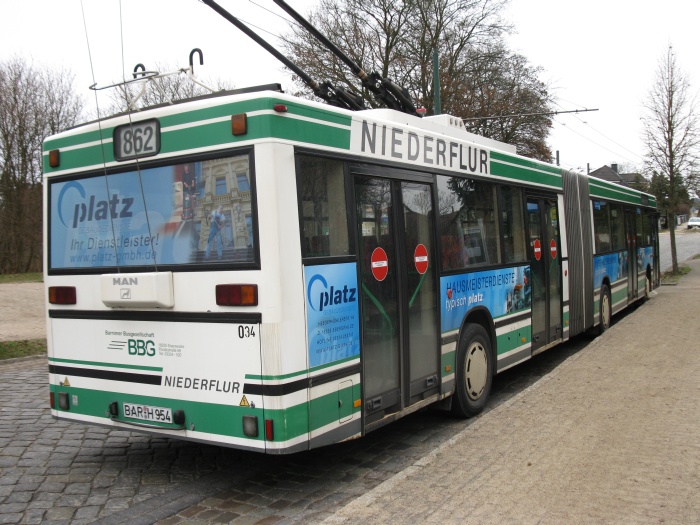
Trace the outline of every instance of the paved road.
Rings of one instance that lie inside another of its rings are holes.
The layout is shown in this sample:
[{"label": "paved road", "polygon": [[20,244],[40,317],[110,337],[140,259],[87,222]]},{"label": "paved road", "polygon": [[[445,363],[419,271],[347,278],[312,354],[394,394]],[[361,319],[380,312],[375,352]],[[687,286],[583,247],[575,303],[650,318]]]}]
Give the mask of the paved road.
[{"label": "paved road", "polygon": [[[666,355],[669,332],[682,349],[696,348],[695,315],[698,289],[686,298],[682,286],[661,288],[647,304],[617,320],[611,331],[593,342],[582,337],[497,377],[489,410],[481,417],[465,423],[427,409],[356,441],[288,457],[270,457],[210,446],[54,421],[49,415],[46,362],[42,359],[0,364],[0,506],[0,523],[163,523],[318,523],[328,519],[329,523],[440,522],[507,522],[520,523],[537,518],[542,523],[585,521],[580,507],[558,507],[556,501],[587,501],[590,521],[638,523],[700,523],[698,506],[700,454],[695,436],[700,434],[698,353]],[[679,235],[690,255],[700,252],[700,234]],[[607,354],[627,341],[642,354]],[[462,503],[460,514],[448,513],[456,501]],[[6,331],[5,311],[1,311],[0,333]],[[409,494],[409,501],[397,499],[393,494]],[[29,297],[13,288],[13,297]],[[577,459],[564,461],[575,452]],[[700,275],[700,266],[691,275]]]},{"label": "paved road", "polygon": [[[126,432],[55,421],[49,416],[46,360],[36,359],[0,365],[0,462],[0,523],[82,524],[97,521],[104,524],[175,523],[187,521],[194,523],[280,524],[320,522],[352,500],[379,486],[445,443],[478,420],[460,421],[433,410],[423,410],[358,440],[292,456],[268,456]],[[583,338],[536,357],[530,362],[497,377],[489,410],[495,409],[549,373],[553,369],[591,342]]]},{"label": "paved road", "polygon": [[[700,253],[700,229],[696,229],[688,230],[685,225],[681,225],[676,230],[676,248],[678,261],[681,262],[693,257],[695,255]],[[660,267],[662,272],[671,268],[672,264],[671,259],[670,234],[668,230],[662,230],[659,237],[660,261]]]},{"label": "paved road", "polygon": [[617,523],[647,525],[653,523],[700,524],[700,357],[695,306],[700,295],[700,260],[691,261],[693,271],[675,287],[662,287],[657,295],[566,362],[546,378],[478,420],[431,453],[373,491],[349,503],[324,522],[328,525],[370,525],[390,523],[424,524],[512,524]]}]

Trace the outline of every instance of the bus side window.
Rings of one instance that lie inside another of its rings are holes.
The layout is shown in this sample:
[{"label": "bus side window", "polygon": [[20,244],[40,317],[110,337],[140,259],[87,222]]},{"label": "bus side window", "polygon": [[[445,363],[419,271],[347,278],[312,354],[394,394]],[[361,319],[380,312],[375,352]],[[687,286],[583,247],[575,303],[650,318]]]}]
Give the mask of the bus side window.
[{"label": "bus side window", "polygon": [[523,214],[523,194],[522,189],[514,187],[507,187],[505,186],[501,188],[503,207],[502,213],[503,223],[504,255],[504,262],[516,262],[525,261],[527,257],[525,235],[525,224]]},{"label": "bus side window", "polygon": [[302,245],[303,257],[321,257],[346,255],[350,253],[344,179],[343,161],[299,155],[298,185],[300,216],[302,223]]},{"label": "bus side window", "polygon": [[643,220],[643,245],[647,246],[652,244],[652,238],[651,219],[650,214],[644,211],[642,216]]},{"label": "bus side window", "polygon": [[626,236],[624,220],[624,214],[622,205],[613,203],[610,203],[611,226],[612,244],[612,250],[622,250],[626,249]]},{"label": "bus side window", "polygon": [[443,268],[447,270],[465,268],[477,265],[497,264],[502,260],[499,238],[499,222],[497,218],[496,185],[460,177],[450,177],[438,176],[439,223]]},{"label": "bus side window", "polygon": [[604,201],[593,200],[593,213],[595,240],[595,253],[603,253],[611,251],[611,233],[609,211],[610,205]]}]

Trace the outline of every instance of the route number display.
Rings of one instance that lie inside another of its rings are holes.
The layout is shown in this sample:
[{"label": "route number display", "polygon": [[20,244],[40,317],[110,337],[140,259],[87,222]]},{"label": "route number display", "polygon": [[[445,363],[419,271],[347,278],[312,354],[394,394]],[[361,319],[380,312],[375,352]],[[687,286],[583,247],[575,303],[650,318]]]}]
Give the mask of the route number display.
[{"label": "route number display", "polygon": [[114,149],[114,156],[117,161],[121,161],[152,156],[157,155],[160,151],[160,126],[158,120],[149,120],[120,126],[115,128],[113,137]]}]

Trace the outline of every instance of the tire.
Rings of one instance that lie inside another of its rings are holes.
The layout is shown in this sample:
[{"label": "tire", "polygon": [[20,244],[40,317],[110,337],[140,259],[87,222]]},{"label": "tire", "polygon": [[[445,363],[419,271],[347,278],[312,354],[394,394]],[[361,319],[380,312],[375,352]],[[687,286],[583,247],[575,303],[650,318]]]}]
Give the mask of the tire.
[{"label": "tire", "polygon": [[458,417],[465,418],[477,415],[484,409],[490,393],[493,377],[493,355],[490,339],[485,329],[481,325],[469,324],[460,339],[457,355],[456,389],[451,406],[452,413]]},{"label": "tire", "polygon": [[599,314],[600,315],[598,329],[599,335],[605,332],[610,327],[612,312],[610,291],[608,286],[604,284],[601,289],[600,305]]}]

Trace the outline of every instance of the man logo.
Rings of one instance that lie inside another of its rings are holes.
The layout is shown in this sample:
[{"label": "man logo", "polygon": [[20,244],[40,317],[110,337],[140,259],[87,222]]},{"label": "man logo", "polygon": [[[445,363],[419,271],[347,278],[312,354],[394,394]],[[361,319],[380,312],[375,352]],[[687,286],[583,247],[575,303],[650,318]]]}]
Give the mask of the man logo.
[{"label": "man logo", "polygon": [[131,298],[131,289],[127,288],[122,288],[120,291],[120,298],[123,299],[130,300]]}]

